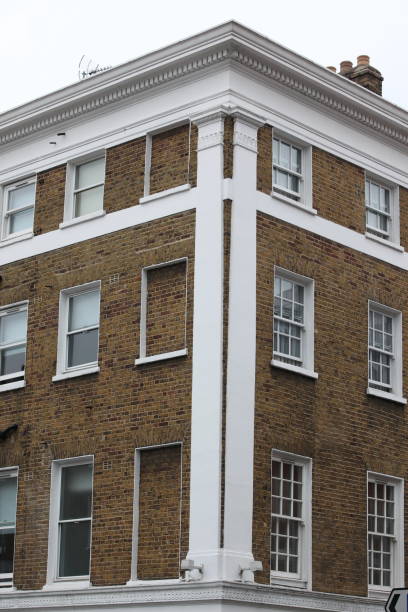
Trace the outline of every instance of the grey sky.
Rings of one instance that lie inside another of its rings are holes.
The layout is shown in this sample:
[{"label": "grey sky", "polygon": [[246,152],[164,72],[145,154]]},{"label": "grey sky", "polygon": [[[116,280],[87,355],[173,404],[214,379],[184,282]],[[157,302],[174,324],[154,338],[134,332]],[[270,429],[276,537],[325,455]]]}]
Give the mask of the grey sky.
[{"label": "grey sky", "polygon": [[116,65],[233,18],[297,52],[325,66],[336,65],[346,59],[355,62],[357,55],[369,54],[372,64],[384,75],[383,94],[391,102],[408,109],[407,45],[408,35],[408,0],[344,0],[335,3],[327,0],[206,0],[202,2],[181,0],[71,0],[67,3],[60,0],[0,0],[0,18],[2,29],[0,40],[0,72],[1,80],[0,113],[78,80],[78,64],[83,54],[101,65]]}]

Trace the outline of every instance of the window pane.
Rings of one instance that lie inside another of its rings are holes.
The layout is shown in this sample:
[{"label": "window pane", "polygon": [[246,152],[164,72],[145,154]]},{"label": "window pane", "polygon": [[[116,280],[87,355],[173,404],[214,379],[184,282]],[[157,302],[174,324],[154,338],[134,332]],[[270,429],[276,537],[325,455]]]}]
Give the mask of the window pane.
[{"label": "window pane", "polygon": [[16,373],[23,372],[25,367],[25,360],[26,352],[25,345],[21,346],[7,349],[0,350],[0,375],[2,376]]},{"label": "window pane", "polygon": [[35,183],[31,183],[31,184],[19,187],[10,191],[8,199],[8,210],[12,210],[20,208],[24,206],[33,205],[35,198]]},{"label": "window pane", "polygon": [[97,362],[98,356],[98,344],[99,328],[96,329],[75,333],[68,336],[68,367],[73,367],[89,363]]},{"label": "window pane", "polygon": [[32,229],[33,225],[33,208],[25,210],[11,214],[9,218],[9,234],[13,234],[19,232]]},{"label": "window pane", "polygon": [[81,465],[65,467],[61,471],[61,490],[60,519],[64,520],[80,518],[86,518],[91,516],[92,484],[92,464]]},{"label": "window pane", "polygon": [[95,212],[103,209],[103,196],[104,190],[103,186],[100,186],[77,193],[75,199],[75,217],[78,217]]},{"label": "window pane", "polygon": [[274,163],[278,163],[279,161],[279,140],[275,139],[273,139],[273,161]]},{"label": "window pane", "polygon": [[370,205],[375,208],[379,208],[380,201],[379,188],[378,186],[372,183],[371,182],[370,189]]},{"label": "window pane", "polygon": [[0,320],[0,340],[1,344],[5,344],[17,342],[26,339],[27,316],[27,312],[25,311],[4,315]]},{"label": "window pane", "polygon": [[298,560],[297,557],[289,557],[289,572],[293,573],[297,573]]},{"label": "window pane", "polygon": [[105,158],[101,158],[79,165],[76,169],[76,189],[81,189],[104,182],[105,164]]},{"label": "window pane", "polygon": [[69,298],[69,314],[68,331],[73,331],[96,325],[99,323],[99,310],[100,292],[98,290],[80,294]]},{"label": "window pane", "polygon": [[15,533],[15,528],[8,528],[0,531],[0,573],[12,573],[13,571],[14,543]]},{"label": "window pane", "polygon": [[288,186],[289,176],[287,173],[277,169],[276,174],[276,185],[279,187],[284,187],[282,188],[288,189],[289,185]]},{"label": "window pane", "polygon": [[292,147],[292,170],[296,172],[301,173],[301,150],[295,147]]},{"label": "window pane", "polygon": [[7,478],[0,479],[0,527],[14,526],[15,522],[16,512],[17,477],[9,477]]},{"label": "window pane", "polygon": [[60,546],[59,577],[80,576],[84,576],[89,574],[90,547],[90,541],[91,521],[81,521],[83,522],[64,523],[60,525]]},{"label": "window pane", "polygon": [[281,142],[280,145],[280,159],[279,164],[284,167],[290,169],[291,150],[290,146],[285,143]]}]

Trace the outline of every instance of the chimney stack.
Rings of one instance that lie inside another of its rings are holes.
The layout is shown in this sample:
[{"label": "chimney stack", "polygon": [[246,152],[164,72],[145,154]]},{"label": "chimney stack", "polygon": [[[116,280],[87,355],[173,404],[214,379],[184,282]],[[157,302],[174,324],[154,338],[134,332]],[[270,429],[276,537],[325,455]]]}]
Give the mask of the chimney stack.
[{"label": "chimney stack", "polygon": [[382,95],[382,84],[383,78],[381,74],[377,69],[370,65],[370,59],[368,55],[360,55],[357,59],[357,63],[354,68],[351,61],[344,61],[340,63],[340,70],[339,74],[355,82],[380,96]]}]

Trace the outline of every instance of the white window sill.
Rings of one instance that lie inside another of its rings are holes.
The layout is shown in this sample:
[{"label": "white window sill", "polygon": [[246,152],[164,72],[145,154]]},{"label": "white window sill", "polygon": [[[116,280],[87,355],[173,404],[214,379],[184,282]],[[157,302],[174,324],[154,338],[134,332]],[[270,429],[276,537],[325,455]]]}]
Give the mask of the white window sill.
[{"label": "white window sill", "polygon": [[11,390],[25,387],[25,380],[20,380],[18,381],[10,382],[3,385],[0,385],[0,392],[3,392]]},{"label": "white window sill", "polygon": [[181,578],[176,579],[168,579],[146,580],[130,579],[125,585],[131,587],[146,586],[150,586],[171,585],[180,584]]},{"label": "white window sill", "polygon": [[89,579],[85,580],[77,580],[58,580],[52,583],[43,586],[42,591],[67,591],[83,589],[87,589],[91,587],[91,583],[90,583]]},{"label": "white window sill", "polygon": [[95,212],[68,220],[63,222],[59,224],[59,228],[62,229],[69,227],[98,218],[102,217],[106,215],[106,211],[101,210]]},{"label": "white window sill", "polygon": [[373,388],[368,387],[366,393],[367,391],[367,395],[375,396],[390,401],[404,405],[407,404],[407,399],[401,396],[396,395],[392,393],[388,393],[388,392]]},{"label": "white window sill", "polygon": [[2,239],[0,242],[0,248],[5,247],[11,244],[25,240],[30,239],[34,236],[34,234],[31,230],[31,232],[25,233],[21,235],[16,236]]},{"label": "white window sill", "polygon": [[369,598],[376,599],[387,600],[390,594],[391,590],[391,587],[389,590],[369,588],[368,592],[368,596]]},{"label": "white window sill", "polygon": [[135,361],[135,365],[141,365],[153,362],[161,361],[175,358],[187,355],[188,353],[187,348],[175,351],[159,354],[154,355],[146,357],[137,358]]},{"label": "white window sill", "polygon": [[277,199],[289,204],[308,213],[313,215],[317,215],[317,210],[291,198],[285,196],[281,194],[274,191],[272,191],[270,196],[274,199]]},{"label": "white window sill", "polygon": [[300,366],[297,366],[283,362],[278,360],[272,359],[271,361],[271,365],[278,368],[283,369],[314,379],[318,379],[318,373],[307,369]]},{"label": "white window sill", "polygon": [[99,366],[95,366],[91,367],[77,370],[69,371],[56,375],[52,377],[52,381],[55,382],[68,379],[91,374],[98,373],[100,370]]},{"label": "white window sill", "polygon": [[401,246],[388,240],[384,239],[369,232],[365,232],[365,237],[369,239],[379,243],[393,249],[402,253],[404,252],[404,248]]},{"label": "white window sill", "polygon": [[145,196],[140,199],[138,203],[143,204],[174,194],[181,192],[191,190],[191,184],[185,184],[170,189],[164,190],[154,194]]},{"label": "white window sill", "polygon": [[284,586],[294,588],[306,590],[308,588],[307,581],[299,578],[293,578],[280,576],[276,575],[271,571],[270,577],[270,581],[271,587],[280,587]]}]

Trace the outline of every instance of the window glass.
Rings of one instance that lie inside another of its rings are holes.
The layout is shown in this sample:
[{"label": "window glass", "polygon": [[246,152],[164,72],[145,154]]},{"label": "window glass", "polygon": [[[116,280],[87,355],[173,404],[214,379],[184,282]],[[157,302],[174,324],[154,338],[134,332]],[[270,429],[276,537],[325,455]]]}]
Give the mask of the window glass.
[{"label": "window glass", "polygon": [[72,331],[98,325],[99,319],[99,291],[89,291],[73,296],[69,298],[69,316],[68,331]]},{"label": "window glass", "polygon": [[76,188],[80,189],[92,186],[98,184],[103,183],[104,181],[105,162],[104,158],[100,158],[77,166],[76,177]]},{"label": "window glass", "polygon": [[58,573],[59,577],[85,576],[89,574],[90,548],[92,501],[92,482],[93,468],[92,464],[64,466],[61,470],[60,511],[59,524],[59,554]]},{"label": "window glass", "polygon": [[35,183],[30,183],[30,184],[21,186],[14,189],[10,190],[8,200],[8,209],[9,211],[32,205],[34,203],[35,193]]},{"label": "window glass", "polygon": [[0,478],[0,574],[11,574],[13,571],[14,545],[15,531],[16,507],[17,481],[17,477],[8,477],[4,478]]}]

